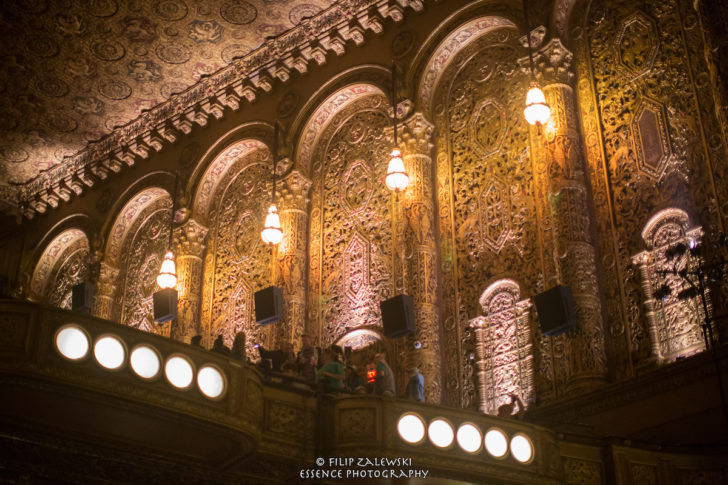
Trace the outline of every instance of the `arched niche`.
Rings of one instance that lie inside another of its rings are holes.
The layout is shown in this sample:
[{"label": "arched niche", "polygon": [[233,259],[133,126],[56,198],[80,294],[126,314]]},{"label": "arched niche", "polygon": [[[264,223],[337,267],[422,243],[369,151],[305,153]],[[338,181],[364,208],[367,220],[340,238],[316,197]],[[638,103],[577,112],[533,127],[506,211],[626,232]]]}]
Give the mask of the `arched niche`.
[{"label": "arched niche", "polygon": [[[455,15],[445,23],[446,35],[434,33],[429,56],[422,63],[417,95],[418,103],[423,112],[431,115],[435,128],[436,198],[439,204],[438,219],[443,270],[441,275],[443,323],[447,330],[443,336],[445,381],[448,387],[446,397],[448,404],[469,407],[474,404],[472,341],[468,320],[482,311],[478,304],[482,289],[506,275],[517,282],[524,294],[537,294],[541,288],[542,258],[538,224],[541,199],[537,197],[538,183],[534,162],[531,157],[529,127],[522,114],[529,78],[518,66],[518,61],[528,53],[519,40],[525,34],[507,17],[482,13],[454,23],[464,15]],[[498,405],[499,398],[488,400],[489,410]]]},{"label": "arched niche", "polygon": [[521,299],[521,291],[518,283],[510,279],[501,279],[491,284],[482,294],[479,300],[483,315],[470,321],[470,327],[474,329],[476,354],[475,362],[480,411],[490,414],[497,414],[500,406],[511,403],[511,396],[515,394],[525,403],[531,402],[535,395],[533,340],[529,318],[530,300]]},{"label": "arched niche", "polygon": [[[642,282],[642,298],[646,312],[647,331],[634,336],[634,357],[638,365],[647,363],[650,358],[659,363],[668,363],[704,350],[705,346],[702,335],[701,324],[705,319],[700,293],[684,299],[678,296],[680,292],[690,287],[686,280],[674,271],[694,271],[702,256],[692,254],[684,249],[702,243],[703,233],[701,226],[693,227],[687,212],[678,208],[669,208],[658,211],[645,225],[641,234],[646,249],[632,258],[639,269]],[[682,254],[669,255],[679,245],[683,246]],[[707,303],[710,309],[710,298]]]},{"label": "arched niche", "polygon": [[66,309],[71,309],[71,293],[72,287],[88,278],[91,259],[89,241],[85,232],[78,228],[69,228],[61,232],[48,243],[39,257],[31,276],[29,296],[33,300],[39,301]]},{"label": "arched niche", "polygon": [[209,229],[203,265],[203,280],[201,310],[201,327],[204,335],[212,341],[221,334],[225,344],[230,347],[237,332],[245,332],[248,355],[257,356],[253,345],[271,346],[273,342],[270,328],[258,326],[255,320],[253,298],[255,292],[271,284],[271,249],[263,243],[260,236],[272,189],[272,157],[268,145],[260,139],[247,138],[232,142],[219,152],[201,175],[194,197],[193,210],[194,217]]},{"label": "arched niche", "polygon": [[364,327],[382,326],[378,302],[395,293],[393,250],[394,245],[390,207],[392,195],[383,183],[390,145],[386,132],[391,123],[387,113],[390,106],[386,95],[375,85],[356,83],[344,86],[329,94],[313,112],[302,131],[296,153],[298,163],[309,164],[312,183],[309,228],[309,332],[320,345],[325,346],[337,341],[348,332]]},{"label": "arched niche", "polygon": [[152,295],[157,290],[156,277],[159,271],[164,254],[169,248],[172,200],[168,191],[161,187],[151,186],[143,189],[129,198],[119,212],[110,229],[107,239],[102,263],[118,270],[118,276],[113,284],[115,297],[112,312],[112,319],[133,327],[154,333],[168,334],[169,330],[168,326],[159,326],[153,322],[152,305]]}]

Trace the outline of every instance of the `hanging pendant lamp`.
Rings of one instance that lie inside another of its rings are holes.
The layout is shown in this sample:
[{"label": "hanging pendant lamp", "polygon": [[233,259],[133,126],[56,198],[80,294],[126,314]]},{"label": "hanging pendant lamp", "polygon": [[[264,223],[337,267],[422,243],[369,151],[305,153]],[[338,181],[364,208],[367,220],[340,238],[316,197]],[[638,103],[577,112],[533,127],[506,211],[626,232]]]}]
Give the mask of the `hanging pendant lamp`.
[{"label": "hanging pendant lamp", "polygon": [[405,170],[401,152],[398,147],[397,130],[397,113],[396,90],[396,67],[393,61],[392,68],[392,97],[393,117],[394,139],[394,146],[391,150],[385,182],[388,188],[396,193],[405,190],[409,182],[409,178]]},{"label": "hanging pendant lamp", "polygon": [[524,111],[524,115],[528,123],[536,126],[539,130],[549,119],[551,112],[550,106],[546,103],[544,94],[535,78],[531,39],[531,34],[529,22],[527,6],[527,0],[523,0],[523,6],[528,47],[530,70],[532,81],[526,97],[526,105]]},{"label": "hanging pendant lamp", "polygon": [[278,138],[279,134],[277,121],[274,128],[273,161],[273,178],[272,201],[265,218],[264,227],[261,233],[261,237],[264,243],[271,245],[275,245],[281,242],[283,234],[277,208],[275,203],[276,193],[275,191],[276,187],[277,150]]}]

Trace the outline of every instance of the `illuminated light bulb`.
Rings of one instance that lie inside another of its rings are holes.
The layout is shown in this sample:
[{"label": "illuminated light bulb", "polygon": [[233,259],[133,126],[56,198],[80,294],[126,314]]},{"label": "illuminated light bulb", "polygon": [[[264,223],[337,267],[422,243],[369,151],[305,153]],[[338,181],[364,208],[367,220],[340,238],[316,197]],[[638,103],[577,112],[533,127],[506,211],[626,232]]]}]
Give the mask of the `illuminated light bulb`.
[{"label": "illuminated light bulb", "polygon": [[158,285],[163,289],[175,287],[177,283],[176,270],[173,253],[169,250],[165,255],[157,280]]},{"label": "illuminated light bulb", "polygon": [[391,158],[388,167],[385,182],[388,188],[396,192],[399,192],[403,190],[408,186],[409,178],[406,173],[400,150],[398,148],[394,148],[391,153]]},{"label": "illuminated light bulb", "polygon": [[265,219],[264,228],[261,232],[261,238],[266,244],[273,245],[279,244],[282,239],[283,233],[281,228],[280,219],[275,204],[272,204],[269,208]]},{"label": "illuminated light bulb", "polygon": [[551,112],[550,108],[546,102],[544,94],[536,82],[533,82],[527,94],[526,105],[524,111],[524,115],[528,123],[532,125],[544,125],[549,119]]}]

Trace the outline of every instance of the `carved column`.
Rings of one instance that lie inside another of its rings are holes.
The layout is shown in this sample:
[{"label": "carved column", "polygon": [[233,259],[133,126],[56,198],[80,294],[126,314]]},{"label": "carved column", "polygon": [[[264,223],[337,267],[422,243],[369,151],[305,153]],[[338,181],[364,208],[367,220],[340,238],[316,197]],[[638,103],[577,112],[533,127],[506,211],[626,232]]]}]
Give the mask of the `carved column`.
[{"label": "carved column", "polygon": [[277,249],[278,269],[284,291],[285,309],[285,320],[277,325],[278,333],[277,338],[279,342],[287,340],[297,346],[301,339],[301,335],[306,331],[306,290],[305,286],[306,276],[306,259],[309,193],[312,182],[298,171],[294,170],[281,181],[279,209],[283,233],[283,238]]},{"label": "carved column", "polygon": [[553,39],[535,55],[536,69],[552,112],[550,120],[540,134],[535,127],[531,129],[532,146],[536,160],[537,172],[541,173],[545,212],[551,223],[549,234],[543,234],[544,239],[551,239],[559,281],[570,287],[573,293],[579,327],[566,336],[566,391],[594,388],[606,380],[607,371],[601,302],[597,280],[595,250],[591,235],[592,222],[587,197],[588,193],[579,127],[575,106],[575,97],[571,83],[574,77],[571,71],[572,54],[557,39]]},{"label": "carved column", "polygon": [[481,316],[470,321],[469,326],[474,329],[476,357],[475,363],[476,367],[476,382],[479,400],[479,410],[484,413],[488,413],[487,377],[487,360],[485,342],[485,328],[487,321],[485,317]]},{"label": "carved column", "polygon": [[402,197],[403,214],[406,220],[406,239],[408,247],[407,253],[411,255],[408,274],[408,293],[413,296],[416,331],[414,336],[409,337],[407,356],[407,362],[418,365],[425,379],[425,394],[427,402],[440,403],[441,397],[440,315],[437,305],[438,299],[437,288],[437,251],[434,227],[435,212],[433,194],[432,157],[431,158],[433,125],[420,113],[415,113],[403,124],[402,143],[403,160],[410,179],[409,185]]},{"label": "carved column", "polygon": [[644,296],[643,305],[650,335],[651,352],[649,360],[659,364],[662,359],[657,329],[658,322],[655,310],[655,302],[652,290],[651,279],[649,274],[650,254],[648,251],[643,251],[632,258],[632,263],[639,268],[642,289]]},{"label": "carved column", "polygon": [[201,301],[203,257],[206,247],[206,237],[209,230],[193,219],[189,219],[180,226],[174,229],[173,238],[177,274],[178,308],[178,316],[171,329],[171,338],[186,342],[193,336],[201,332],[200,311]]},{"label": "carved column", "polygon": [[96,281],[96,294],[94,300],[92,315],[99,318],[110,320],[112,316],[114,297],[116,290],[116,284],[119,273],[119,269],[105,262],[101,262],[99,266],[99,272]]}]

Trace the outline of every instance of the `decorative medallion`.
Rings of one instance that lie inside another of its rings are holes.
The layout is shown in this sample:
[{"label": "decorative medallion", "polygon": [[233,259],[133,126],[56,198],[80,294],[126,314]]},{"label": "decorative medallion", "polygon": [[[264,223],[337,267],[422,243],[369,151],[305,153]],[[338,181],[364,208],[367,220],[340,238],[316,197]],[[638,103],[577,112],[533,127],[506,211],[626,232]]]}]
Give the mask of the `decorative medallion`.
[{"label": "decorative medallion", "polygon": [[188,14],[188,9],[185,3],[179,0],[157,0],[152,7],[152,12],[160,18],[167,21],[175,21],[183,18]]},{"label": "decorative medallion", "polygon": [[393,58],[399,59],[407,55],[411,51],[414,44],[415,36],[411,31],[402,31],[397,34],[391,43],[390,50]]},{"label": "decorative medallion", "polygon": [[621,65],[625,67],[635,75],[640,75],[645,73],[651,69],[654,63],[659,46],[659,38],[656,32],[655,25],[643,14],[638,12],[630,16],[623,22],[622,27],[617,37],[617,50],[618,60]]},{"label": "decorative medallion", "polygon": [[188,168],[192,166],[198,159],[201,151],[199,142],[193,141],[184,147],[180,156],[180,164],[182,168]]},{"label": "decorative medallion", "polygon": [[220,9],[220,14],[225,20],[233,24],[242,25],[248,24],[254,21],[257,16],[257,10],[252,4],[244,0],[235,0],[225,3]]},{"label": "decorative medallion", "polygon": [[257,246],[260,240],[259,233],[259,223],[252,211],[248,210],[241,214],[236,225],[234,245],[235,252],[239,258],[246,258],[250,257],[252,253]]},{"label": "decorative medallion", "polygon": [[156,50],[157,57],[163,61],[170,64],[181,64],[187,62],[191,56],[190,50],[185,46],[178,43],[173,44],[159,45]]},{"label": "decorative medallion", "polygon": [[120,59],[125,55],[125,48],[119,42],[112,42],[102,39],[94,42],[91,46],[91,52],[98,58],[105,61],[112,61]]},{"label": "decorative medallion", "polygon": [[345,172],[341,184],[344,202],[349,211],[354,212],[360,212],[365,208],[373,193],[373,187],[371,183],[371,171],[367,163],[360,159],[352,162]]},{"label": "decorative medallion", "polygon": [[285,118],[291,115],[298,106],[300,97],[295,91],[289,91],[282,97],[277,107],[277,114],[279,118]]},{"label": "decorative medallion", "polygon": [[510,205],[509,200],[508,187],[497,179],[491,179],[481,193],[478,200],[480,216],[480,233],[482,242],[488,247],[498,253],[502,248],[508,237],[510,230]]},{"label": "decorative medallion", "polygon": [[87,11],[93,15],[99,17],[109,17],[113,15],[117,12],[118,8],[118,3],[114,0],[89,0],[84,4]]},{"label": "decorative medallion", "polygon": [[475,146],[480,149],[485,156],[492,155],[500,149],[506,134],[507,125],[506,120],[506,113],[502,106],[493,99],[485,99],[479,103],[473,111],[469,125],[471,139],[475,142]]},{"label": "decorative medallion", "polygon": [[100,94],[108,99],[117,100],[125,99],[130,96],[132,91],[131,87],[122,81],[110,78],[99,81],[98,90]]},{"label": "decorative medallion", "polygon": [[69,93],[69,86],[62,80],[56,77],[49,76],[38,80],[36,86],[39,92],[43,95],[50,97],[62,97]]},{"label": "decorative medallion", "polygon": [[359,233],[355,232],[344,253],[345,289],[345,294],[352,302],[357,303],[361,301],[364,296],[369,284],[370,252],[368,240]]},{"label": "decorative medallion", "polygon": [[655,101],[648,98],[643,98],[636,111],[631,125],[639,169],[650,176],[659,179],[664,173],[671,152],[666,123],[662,105]]}]

